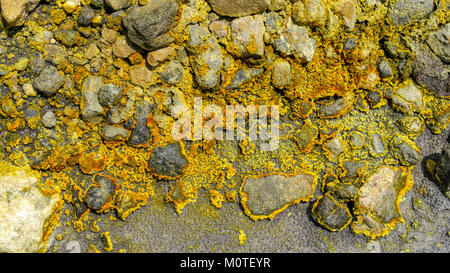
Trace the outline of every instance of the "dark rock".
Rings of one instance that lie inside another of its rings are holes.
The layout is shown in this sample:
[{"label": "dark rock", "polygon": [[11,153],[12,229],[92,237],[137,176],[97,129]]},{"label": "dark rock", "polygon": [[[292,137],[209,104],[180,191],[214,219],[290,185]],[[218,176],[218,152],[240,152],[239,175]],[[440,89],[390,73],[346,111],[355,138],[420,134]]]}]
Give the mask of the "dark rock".
[{"label": "dark rock", "polygon": [[447,144],[444,148],[442,152],[439,160],[436,165],[436,175],[439,180],[442,184],[447,195],[450,199],[450,144]]},{"label": "dark rock", "polygon": [[91,5],[96,8],[102,8],[104,4],[104,0],[91,0]]},{"label": "dark rock", "polygon": [[333,183],[327,184],[326,188],[329,193],[339,199],[345,201],[350,201],[355,200],[358,194],[358,190],[353,184],[349,183],[341,183],[337,182],[339,183]]},{"label": "dark rock", "polygon": [[172,143],[167,145],[154,148],[150,156],[148,163],[151,172],[155,174],[160,177],[165,178],[172,179],[182,174],[183,169],[185,168],[188,163],[188,161],[184,154],[182,153],[182,149],[180,143]]},{"label": "dark rock", "polygon": [[440,59],[432,53],[425,46],[421,45],[415,49],[415,60],[413,65],[412,78],[419,84],[433,92],[441,96],[450,94],[449,86],[450,84],[450,79],[448,69]]},{"label": "dark rock", "polygon": [[234,76],[232,80],[231,84],[225,87],[227,89],[235,89],[249,82],[263,72],[263,68],[246,68],[244,69],[239,69]]},{"label": "dark rock", "polygon": [[46,66],[47,64],[43,59],[38,56],[37,56],[32,59],[30,64],[29,66],[33,75],[34,76],[38,76],[41,72]]},{"label": "dark rock", "polygon": [[400,151],[400,155],[403,162],[411,165],[415,165],[421,161],[422,157],[420,153],[417,149],[406,142],[402,142],[398,147],[399,151]]},{"label": "dark rock", "polygon": [[173,27],[176,25],[176,19],[178,14],[179,8],[178,2],[175,0],[153,0],[144,6],[135,8],[123,19],[123,23],[127,30],[128,37],[133,43],[142,48],[148,50],[155,50],[169,45],[173,40],[168,32]]},{"label": "dark rock", "polygon": [[47,65],[41,72],[38,77],[35,78],[33,82],[33,87],[38,91],[47,96],[51,96],[55,95],[58,90],[62,87],[66,80],[64,76],[59,72],[57,68],[51,65]]},{"label": "dark rock", "polygon": [[80,11],[78,18],[78,24],[82,26],[89,26],[91,23],[95,15],[95,13],[93,9],[88,6],[83,6]]},{"label": "dark rock", "polygon": [[96,212],[102,212],[102,208],[108,203],[112,201],[113,196],[114,196],[117,185],[113,180],[109,178],[104,176],[96,175],[94,178],[94,183],[88,189],[84,201],[87,206]]},{"label": "dark rock", "polygon": [[313,206],[312,213],[317,222],[326,228],[332,231],[340,231],[346,227],[351,223],[352,217],[349,210],[345,204],[340,202],[333,198],[330,194],[326,193],[324,196],[320,197]]},{"label": "dark rock", "polygon": [[136,123],[134,128],[128,141],[128,144],[135,146],[143,145],[147,143],[150,139],[150,134],[149,129],[147,125],[147,120],[151,110],[151,107],[149,103],[144,101],[137,102]]}]

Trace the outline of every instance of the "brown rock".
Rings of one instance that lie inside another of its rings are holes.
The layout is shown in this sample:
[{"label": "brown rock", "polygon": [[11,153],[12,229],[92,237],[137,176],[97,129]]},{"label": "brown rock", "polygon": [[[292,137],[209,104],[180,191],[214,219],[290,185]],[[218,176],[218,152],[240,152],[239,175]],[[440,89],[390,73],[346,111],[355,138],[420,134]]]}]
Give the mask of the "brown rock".
[{"label": "brown rock", "polygon": [[148,64],[154,67],[176,55],[176,52],[174,48],[170,47],[166,47],[155,51],[149,52],[147,56],[147,60]]},{"label": "brown rock", "polygon": [[232,0],[234,1],[226,0],[209,0],[209,2],[215,12],[220,15],[232,17],[237,17],[249,15],[262,12],[268,8],[269,4],[269,0]]}]

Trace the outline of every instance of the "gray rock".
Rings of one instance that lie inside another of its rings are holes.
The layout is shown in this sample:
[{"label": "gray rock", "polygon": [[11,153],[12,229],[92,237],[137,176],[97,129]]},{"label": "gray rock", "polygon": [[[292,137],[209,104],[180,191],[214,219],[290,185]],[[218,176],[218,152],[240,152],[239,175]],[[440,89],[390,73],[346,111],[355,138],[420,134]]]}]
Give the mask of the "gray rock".
[{"label": "gray rock", "polygon": [[388,15],[394,25],[400,26],[409,24],[416,21],[424,18],[433,11],[434,5],[433,0],[396,0],[391,3]]},{"label": "gray rock", "polygon": [[105,2],[103,1],[105,0],[91,0],[91,5],[96,8],[102,8]]},{"label": "gray rock", "polygon": [[107,3],[109,7],[116,11],[119,10],[126,8],[130,5],[130,0],[106,0],[105,2]]},{"label": "gray rock", "polygon": [[106,205],[107,203],[112,201],[117,186],[115,182],[111,179],[97,174],[94,178],[94,183],[90,186],[86,192],[86,196],[84,200],[85,204],[94,211],[98,213],[102,212],[102,207]]},{"label": "gray rock", "polygon": [[184,69],[180,62],[176,61],[172,61],[165,66],[160,75],[161,78],[165,83],[173,85],[179,83],[182,79],[184,75]]},{"label": "gray rock", "polygon": [[347,179],[346,180],[350,179],[355,178],[362,174],[363,170],[367,167],[366,163],[364,161],[352,160],[346,160],[342,162],[342,166],[345,172],[345,176],[343,178]]},{"label": "gray rock", "polygon": [[416,82],[431,91],[441,96],[450,94],[450,83],[449,68],[436,56],[432,53],[423,45],[418,45],[414,50],[415,57],[411,76]]},{"label": "gray rock", "polygon": [[147,125],[147,120],[149,115],[151,111],[151,107],[149,103],[145,101],[138,101],[137,104],[136,119],[136,123],[134,128],[128,140],[128,144],[135,146],[145,145],[150,139],[150,134],[149,129]]},{"label": "gray rock", "polygon": [[296,26],[289,17],[286,27],[279,30],[279,38],[274,41],[274,48],[282,54],[286,56],[289,55],[293,55],[297,58],[304,62],[308,62],[312,60],[315,54],[315,50],[316,40],[309,37],[307,28],[302,26]]},{"label": "gray rock", "polygon": [[349,104],[347,100],[343,98],[339,98],[332,102],[324,105],[319,108],[319,115],[326,118],[334,117],[342,113],[345,109],[349,107]]},{"label": "gray rock", "polygon": [[50,62],[60,68],[64,68],[68,63],[68,55],[64,47],[58,44],[47,44],[43,46],[44,59],[49,62]]},{"label": "gray rock", "polygon": [[416,148],[412,146],[408,143],[406,142],[402,142],[398,147],[402,161],[405,164],[415,165],[421,161],[422,159],[422,155],[421,157],[420,151],[416,150]]},{"label": "gray rock", "polygon": [[46,96],[51,96],[55,95],[58,90],[62,87],[66,80],[64,76],[59,72],[57,68],[51,65],[47,65],[40,73],[39,76],[34,79],[33,84],[33,88],[40,92]]},{"label": "gray rock", "polygon": [[230,45],[232,49],[231,51],[238,57],[244,57],[242,58],[252,57],[259,58],[264,55],[264,35],[265,29],[263,15],[257,15],[251,16],[242,17],[235,19],[231,22],[231,41]]},{"label": "gray rock", "polygon": [[422,93],[415,85],[410,79],[404,85],[395,90],[392,96],[392,102],[395,107],[401,111],[407,113],[419,112],[420,113],[423,108],[423,98]]},{"label": "gray rock", "polygon": [[329,193],[333,196],[341,200],[346,201],[350,201],[355,200],[358,194],[358,190],[353,184],[349,183],[341,183],[337,182],[339,183],[333,183],[327,184],[326,188]]},{"label": "gray rock", "polygon": [[345,40],[343,46],[343,50],[346,51],[353,50],[356,46],[356,42],[355,38],[349,38]]},{"label": "gray rock", "polygon": [[128,37],[133,43],[142,48],[148,50],[155,50],[169,45],[173,40],[168,32],[171,28],[175,26],[177,22],[176,20],[179,9],[178,1],[174,0],[153,0],[144,6],[135,8],[123,19],[123,23],[127,30]]},{"label": "gray rock", "polygon": [[104,86],[103,86],[99,89],[98,96],[98,100],[101,105],[106,107],[110,107],[116,104],[122,97],[122,88],[117,87],[113,84],[108,84]]},{"label": "gray rock", "polygon": [[340,231],[344,229],[351,222],[352,218],[351,214],[349,210],[345,204],[340,202],[335,199],[328,193],[323,196],[319,198],[313,206],[312,213],[317,222],[326,228],[332,231]]},{"label": "gray rock", "polygon": [[81,113],[82,117],[85,122],[94,123],[98,123],[101,121],[103,114],[103,108],[100,104],[98,100],[98,94],[101,87],[103,86],[102,77],[98,76],[90,76],[84,80],[82,91],[83,102],[81,105]]},{"label": "gray rock", "polygon": [[377,66],[379,73],[380,77],[383,78],[390,78],[393,74],[392,68],[391,67],[389,63],[385,60],[381,60],[378,64]]},{"label": "gray rock", "polygon": [[83,6],[80,11],[78,18],[78,24],[82,26],[89,26],[91,23],[95,15],[95,11],[91,8],[88,6]]},{"label": "gray rock", "polygon": [[48,111],[42,116],[42,123],[44,127],[49,128],[53,128],[56,126],[57,122],[57,120],[55,115],[52,110]]},{"label": "gray rock", "polygon": [[232,17],[237,17],[249,15],[262,12],[268,8],[269,4],[269,0],[239,0],[235,1],[223,0],[208,0],[209,3],[214,11],[215,12],[220,15]]},{"label": "gray rock", "polygon": [[37,77],[46,66],[47,64],[43,59],[38,56],[35,56],[37,57],[32,58],[31,62],[29,66],[31,70],[32,75]]},{"label": "gray rock", "polygon": [[384,145],[383,140],[379,133],[373,133],[372,136],[371,140],[372,142],[370,148],[371,153],[376,156],[384,154],[386,150]]},{"label": "gray rock", "polygon": [[290,84],[291,82],[291,67],[289,62],[285,60],[281,59],[275,63],[272,73],[272,82],[274,86],[278,88],[282,88]]},{"label": "gray rock", "polygon": [[251,214],[248,216],[266,216],[266,218],[275,211],[281,209],[285,206],[301,199],[306,200],[312,197],[314,186],[313,186],[315,178],[309,174],[299,174],[294,176],[276,175],[271,175],[258,178],[246,177],[242,188],[242,192],[245,193],[243,201],[242,200],[243,206],[247,208]]},{"label": "gray rock", "polygon": [[239,69],[234,76],[230,85],[226,86],[225,89],[236,89],[249,82],[256,77],[263,73],[264,69],[262,68],[246,68],[242,69]]},{"label": "gray rock", "polygon": [[183,169],[185,168],[188,163],[188,161],[184,154],[182,153],[182,149],[180,143],[172,143],[167,145],[154,148],[150,156],[148,163],[151,172],[161,178],[169,179],[173,179],[182,174]]},{"label": "gray rock", "polygon": [[450,199],[450,144],[447,144],[442,151],[440,158],[436,165],[436,175],[442,184],[447,195]]},{"label": "gray rock", "polygon": [[102,129],[102,135],[104,140],[107,141],[122,141],[127,139],[129,131],[119,126],[117,126],[105,125]]},{"label": "gray rock", "polygon": [[447,23],[446,25],[436,32],[430,33],[426,41],[427,43],[435,54],[445,62],[450,63],[450,23]]},{"label": "gray rock", "polygon": [[223,64],[223,55],[217,42],[214,37],[211,37],[203,43],[201,47],[205,49],[201,51],[194,58],[194,68],[195,78],[200,87],[204,88],[211,89],[217,86],[219,82],[220,71],[221,71]]}]

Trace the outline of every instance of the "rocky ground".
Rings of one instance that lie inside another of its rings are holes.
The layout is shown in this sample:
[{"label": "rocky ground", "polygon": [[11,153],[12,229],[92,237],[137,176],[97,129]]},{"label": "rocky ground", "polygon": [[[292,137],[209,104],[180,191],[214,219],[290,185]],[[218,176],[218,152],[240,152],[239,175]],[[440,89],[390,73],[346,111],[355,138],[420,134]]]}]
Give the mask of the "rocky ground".
[{"label": "rocky ground", "polygon": [[[448,6],[446,0],[298,0],[183,0],[0,0],[1,19],[0,26],[0,252],[394,252],[450,252],[450,221],[449,66],[450,60]],[[279,105],[280,138],[277,150],[263,150],[268,141],[245,138],[237,140],[173,139],[172,128],[177,124],[192,124],[171,113],[177,109],[194,112],[196,98],[201,98],[203,105]]]}]

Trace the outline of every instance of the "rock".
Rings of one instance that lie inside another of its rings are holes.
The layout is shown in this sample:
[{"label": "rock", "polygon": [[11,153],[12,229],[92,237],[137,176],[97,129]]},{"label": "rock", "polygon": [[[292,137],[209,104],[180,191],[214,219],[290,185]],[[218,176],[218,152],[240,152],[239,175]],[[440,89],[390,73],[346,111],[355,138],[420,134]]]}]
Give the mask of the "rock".
[{"label": "rock", "polygon": [[398,120],[398,123],[400,128],[403,133],[410,135],[417,135],[421,133],[424,129],[424,124],[422,120],[420,118],[416,117],[403,117],[402,119]]},{"label": "rock", "polygon": [[145,101],[141,101],[137,103],[136,119],[136,123],[134,128],[128,140],[128,144],[135,146],[145,145],[150,139],[150,132],[147,123],[148,117],[151,111],[151,107],[149,103]]},{"label": "rock", "polygon": [[263,68],[246,68],[242,69],[239,69],[235,74],[231,82],[232,83],[224,88],[228,89],[236,89],[249,82],[256,77],[263,73]]},{"label": "rock", "polygon": [[272,73],[272,82],[274,86],[278,88],[282,88],[290,84],[291,82],[291,67],[289,62],[285,60],[281,59],[280,59],[275,62],[275,64]]},{"label": "rock", "polygon": [[81,105],[81,114],[84,121],[89,123],[93,123],[95,124],[100,122],[102,118],[103,114],[103,108],[100,104],[98,100],[98,94],[100,89],[103,85],[102,78],[101,76],[90,76],[84,80],[82,91],[82,95],[83,99]]},{"label": "rock", "polygon": [[42,117],[42,122],[43,126],[50,129],[55,127],[57,123],[57,120],[55,114],[52,112],[54,111],[47,111]]},{"label": "rock", "polygon": [[353,184],[349,183],[341,183],[339,182],[335,183],[333,182],[326,185],[326,188],[329,193],[339,199],[345,201],[350,201],[355,200],[355,199],[358,195],[358,190]]},{"label": "rock", "polygon": [[168,84],[173,85],[178,83],[183,79],[184,73],[184,68],[179,62],[175,60],[167,64],[164,68],[160,74],[162,81]]},{"label": "rock", "polygon": [[227,35],[227,31],[228,27],[227,21],[223,20],[218,20],[211,22],[211,24],[209,26],[210,31],[217,37],[223,37]]},{"label": "rock", "polygon": [[314,175],[303,173],[295,175],[272,175],[255,178],[250,176],[246,177],[241,188],[241,202],[245,210],[246,214],[250,216],[253,220],[268,218],[272,218],[277,214],[290,205],[292,205],[301,201],[307,201],[312,197],[316,181]]},{"label": "rock", "polygon": [[349,38],[345,40],[343,46],[343,50],[345,51],[349,51],[355,49],[356,45],[356,41],[355,38]]},{"label": "rock", "polygon": [[421,19],[425,18],[428,14],[432,12],[434,5],[433,0],[398,0],[391,2],[389,11],[388,12],[388,16],[394,25],[399,26],[406,25]]},{"label": "rock", "polygon": [[110,107],[116,104],[122,97],[122,88],[117,87],[113,84],[108,84],[104,86],[103,86],[99,89],[98,96],[98,100],[101,105],[105,107]]},{"label": "rock", "polygon": [[337,1],[334,5],[335,12],[341,17],[344,23],[344,25],[347,30],[351,30],[354,28],[356,21],[356,5],[354,1],[350,0],[339,0],[341,1]]},{"label": "rock", "polygon": [[129,45],[125,36],[120,36],[115,42],[112,47],[113,53],[116,57],[123,58],[127,58],[131,55],[135,53],[136,51],[133,47]]},{"label": "rock", "polygon": [[176,142],[167,145],[154,148],[151,154],[148,162],[148,166],[151,172],[161,178],[168,179],[173,179],[181,175],[184,169],[187,165],[188,161],[186,157],[183,153],[180,143]]},{"label": "rock", "polygon": [[59,193],[45,194],[39,189],[38,184],[41,180],[26,169],[12,169],[1,162],[0,189],[0,228],[1,232],[0,241],[0,252],[21,253],[40,252],[45,250],[45,234],[51,231],[48,225],[50,219],[55,216],[59,208],[61,202]]},{"label": "rock", "polygon": [[301,25],[322,26],[326,24],[327,14],[326,7],[322,0],[307,0],[305,5],[302,0],[294,3],[292,9],[292,18],[295,23]]},{"label": "rock", "polygon": [[17,26],[22,25],[25,21],[29,13],[39,4],[40,0],[0,0],[1,13],[6,22],[11,26]]},{"label": "rock", "polygon": [[217,42],[214,37],[210,37],[207,41],[205,41],[203,46],[204,50],[194,57],[194,68],[195,78],[200,87],[209,89],[213,88],[217,86],[219,82],[220,71],[223,65],[223,55]]},{"label": "rock", "polygon": [[294,135],[294,138],[297,144],[301,150],[306,151],[310,150],[315,142],[315,140],[318,134],[318,129],[310,123],[305,123],[305,125],[303,126],[299,132]]},{"label": "rock", "polygon": [[47,44],[43,46],[44,59],[49,62],[50,62],[60,68],[65,68],[68,64],[68,55],[64,47],[57,44]]},{"label": "rock", "polygon": [[99,175],[95,175],[93,184],[87,189],[86,194],[84,201],[87,206],[94,211],[98,213],[104,212],[104,206],[113,201],[113,197],[115,193],[117,187],[117,183],[111,178],[105,176]]},{"label": "rock", "polygon": [[359,148],[363,147],[363,146],[365,142],[365,138],[363,134],[359,132],[355,131],[350,134],[350,145],[354,148]]},{"label": "rock", "polygon": [[442,151],[439,161],[437,162],[435,172],[436,172],[436,176],[443,186],[447,196],[448,197],[450,198],[450,144],[447,144]]},{"label": "rock", "polygon": [[419,45],[414,48],[414,56],[415,54],[414,62],[412,66],[412,72],[411,76],[415,82],[440,96],[450,94],[450,83],[449,68],[436,56],[428,49],[423,45]]},{"label": "rock", "polygon": [[136,65],[130,67],[130,73],[129,71],[131,83],[135,85],[139,86],[143,88],[149,88],[155,81],[154,77],[153,72],[144,65]]},{"label": "rock", "polygon": [[90,60],[94,59],[99,56],[100,52],[100,51],[96,44],[94,43],[92,43],[86,48],[85,53],[85,57]]},{"label": "rock", "polygon": [[423,102],[422,93],[415,85],[411,80],[409,80],[392,93],[392,102],[395,108],[405,113],[421,112],[423,108]]},{"label": "rock", "polygon": [[91,0],[91,5],[96,8],[102,8],[104,4],[104,0]]},{"label": "rock", "polygon": [[379,73],[380,77],[383,78],[390,78],[393,74],[392,68],[391,67],[389,63],[385,60],[381,60],[378,64],[377,66]]},{"label": "rock", "polygon": [[128,137],[128,130],[125,129],[120,126],[116,126],[106,125],[102,128],[102,135],[104,140],[107,141],[122,141],[127,139]]},{"label": "rock", "polygon": [[79,31],[71,30],[56,30],[54,34],[56,39],[66,46],[68,47],[72,47],[77,41],[77,40],[80,36],[81,35],[77,32]]},{"label": "rock", "polygon": [[443,61],[447,63],[450,63],[450,23],[447,23],[447,24],[437,31],[430,33],[426,41],[427,43],[435,54]]},{"label": "rock", "polygon": [[399,209],[398,204],[400,198],[400,194],[408,185],[408,175],[400,169],[387,166],[381,166],[376,172],[369,176],[364,184],[360,188],[360,194],[355,205],[356,205],[357,209],[363,211],[366,209],[370,209],[375,215],[381,223],[390,223],[397,220],[401,217],[401,213]]},{"label": "rock", "polygon": [[398,151],[399,149],[399,154],[401,161],[403,165],[415,165],[419,163],[422,159],[419,148],[414,144],[406,142],[403,142],[397,146]]},{"label": "rock", "polygon": [[162,48],[155,51],[149,52],[147,56],[147,60],[148,64],[154,67],[167,60],[177,55],[176,50],[172,47],[165,47],[167,48]]},{"label": "rock", "polygon": [[371,138],[371,144],[370,149],[369,149],[372,154],[372,155],[377,156],[383,155],[386,151],[383,139],[379,133],[372,133]]},{"label": "rock", "polygon": [[64,2],[63,6],[62,6],[64,10],[67,14],[71,14],[76,10],[78,6],[76,2],[71,0],[68,0]]},{"label": "rock", "polygon": [[135,8],[123,19],[123,23],[127,30],[127,35],[131,42],[144,49],[149,50],[155,50],[163,47],[167,47],[173,40],[168,32],[171,28],[175,26],[177,22],[177,17],[179,10],[179,6],[177,0],[153,0],[144,6]]},{"label": "rock", "polygon": [[40,73],[39,76],[34,79],[33,84],[34,89],[49,97],[55,95],[60,88],[62,87],[66,80],[64,76],[59,72],[57,68],[51,65],[47,65]]},{"label": "rock", "polygon": [[312,60],[315,54],[315,50],[316,40],[309,37],[308,33],[308,29],[302,26],[296,26],[289,17],[287,24],[285,28],[279,30],[279,38],[274,41],[274,48],[285,56],[292,55],[304,62],[308,62]]},{"label": "rock", "polygon": [[319,197],[313,206],[312,211],[313,216],[317,222],[323,226],[331,231],[340,231],[347,227],[352,221],[352,216],[349,210],[345,204],[340,202],[333,198],[330,194],[327,193],[323,196]]},{"label": "rock", "polygon": [[82,26],[89,26],[91,23],[95,15],[95,13],[93,9],[88,6],[83,6],[80,11],[78,18],[78,24]]},{"label": "rock", "polygon": [[130,5],[130,0],[105,0],[105,1],[108,5],[110,7],[114,10],[117,11],[126,8]]},{"label": "rock", "polygon": [[263,15],[256,15],[254,16],[250,16],[242,17],[235,19],[231,22],[231,52],[238,57],[242,57],[245,58],[250,57],[259,58],[264,55],[264,35],[265,29]]},{"label": "rock", "polygon": [[115,42],[118,36],[118,32],[112,29],[108,28],[103,28],[101,33],[102,37],[107,43],[112,44]]},{"label": "rock", "polygon": [[340,137],[335,137],[323,144],[324,149],[327,151],[327,156],[330,161],[335,162],[336,162],[338,158],[341,154],[345,152],[345,144]]},{"label": "rock", "polygon": [[341,115],[346,112],[346,111],[350,106],[348,102],[345,98],[340,98],[335,100],[330,103],[325,104],[319,107],[319,115],[324,118],[333,118]]},{"label": "rock", "polygon": [[257,13],[260,13],[267,9],[269,5],[269,0],[239,0],[235,1],[223,0],[208,0],[213,10],[218,14],[223,16],[234,17],[238,17],[245,16]]}]

